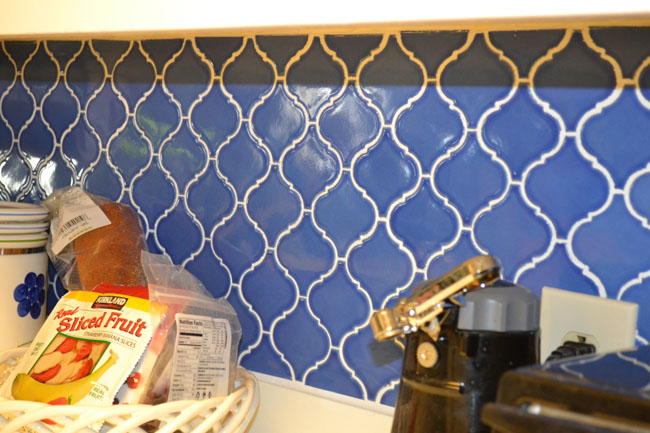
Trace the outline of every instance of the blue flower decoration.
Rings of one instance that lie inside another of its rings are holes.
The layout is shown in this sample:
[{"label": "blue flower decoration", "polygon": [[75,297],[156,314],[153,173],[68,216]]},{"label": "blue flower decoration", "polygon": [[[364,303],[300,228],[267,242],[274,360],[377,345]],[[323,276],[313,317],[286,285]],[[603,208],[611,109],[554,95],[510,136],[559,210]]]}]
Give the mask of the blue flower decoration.
[{"label": "blue flower decoration", "polygon": [[37,274],[33,272],[29,272],[25,277],[24,282],[18,285],[14,290],[14,298],[16,302],[18,302],[17,310],[19,317],[24,317],[30,314],[32,318],[37,319],[40,315],[42,310],[42,306],[45,300],[45,292],[44,288],[45,280],[44,274]]}]

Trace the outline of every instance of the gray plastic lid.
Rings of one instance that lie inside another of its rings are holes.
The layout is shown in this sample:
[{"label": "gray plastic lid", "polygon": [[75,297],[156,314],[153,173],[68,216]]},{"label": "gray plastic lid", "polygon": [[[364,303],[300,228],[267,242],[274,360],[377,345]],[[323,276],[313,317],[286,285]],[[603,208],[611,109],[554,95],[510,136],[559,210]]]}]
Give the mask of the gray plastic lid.
[{"label": "gray plastic lid", "polygon": [[492,285],[468,293],[465,297],[465,305],[459,309],[458,324],[458,329],[478,331],[511,332],[516,331],[536,331],[539,327],[539,298],[527,288],[502,281],[498,281]]}]

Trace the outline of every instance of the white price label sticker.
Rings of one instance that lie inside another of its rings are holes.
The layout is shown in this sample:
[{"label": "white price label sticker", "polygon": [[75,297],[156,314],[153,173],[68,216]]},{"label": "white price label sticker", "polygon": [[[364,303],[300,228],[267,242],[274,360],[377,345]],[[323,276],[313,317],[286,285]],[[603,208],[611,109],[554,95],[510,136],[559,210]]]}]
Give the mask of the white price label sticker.
[{"label": "white price label sticker", "polygon": [[52,250],[55,254],[59,254],[63,249],[67,245],[75,239],[85,233],[100,227],[111,225],[110,221],[102,211],[92,200],[92,199],[79,188],[74,188],[66,198],[66,206],[60,210],[58,221],[53,221],[51,229],[52,237]]}]

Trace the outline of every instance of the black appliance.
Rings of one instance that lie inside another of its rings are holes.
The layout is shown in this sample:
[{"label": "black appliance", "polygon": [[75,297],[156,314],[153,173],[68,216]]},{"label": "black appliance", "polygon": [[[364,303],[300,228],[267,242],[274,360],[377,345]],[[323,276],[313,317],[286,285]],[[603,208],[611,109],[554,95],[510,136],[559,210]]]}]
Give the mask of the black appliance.
[{"label": "black appliance", "polygon": [[495,399],[499,378],[508,369],[538,363],[539,343],[539,299],[530,291],[522,287],[500,280],[501,266],[496,258],[489,256],[479,256],[471,259],[439,278],[422,282],[414,287],[412,295],[399,300],[395,307],[378,311],[373,316],[371,322],[375,338],[380,341],[405,335],[406,341],[402,372],[391,433],[478,433],[489,432],[489,428],[480,421],[481,410],[484,404]]},{"label": "black appliance", "polygon": [[495,402],[487,403],[482,410],[482,420],[492,428],[492,432],[507,433],[534,433],[551,432],[574,433],[650,433],[650,345],[630,350],[605,354],[584,355],[513,370],[505,373],[501,378]]}]

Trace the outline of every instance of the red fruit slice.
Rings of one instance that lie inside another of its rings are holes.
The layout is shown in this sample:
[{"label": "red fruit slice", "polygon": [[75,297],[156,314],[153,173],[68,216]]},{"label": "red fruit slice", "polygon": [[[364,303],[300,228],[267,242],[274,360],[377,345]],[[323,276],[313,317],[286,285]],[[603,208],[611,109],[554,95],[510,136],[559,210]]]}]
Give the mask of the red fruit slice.
[{"label": "red fruit slice", "polygon": [[141,373],[137,372],[135,372],[135,373],[128,377],[126,383],[127,381],[127,386],[131,389],[136,389],[138,386],[140,382],[141,378]]},{"label": "red fruit slice", "polygon": [[43,383],[52,378],[58,373],[61,368],[61,364],[58,364],[41,373],[37,374],[32,374],[31,377],[38,381]]},{"label": "red fruit slice", "polygon": [[86,357],[90,354],[92,347],[92,343],[87,341],[82,341],[81,343],[80,341],[80,346],[73,361],[74,362],[78,361]]},{"label": "red fruit slice", "polygon": [[61,353],[66,353],[72,350],[76,346],[77,342],[77,340],[70,338],[66,338],[59,346],[56,350]]},{"label": "red fruit slice", "polygon": [[67,405],[69,404],[68,399],[67,397],[63,396],[54,399],[48,402],[48,404],[53,405]]},{"label": "red fruit slice", "polygon": [[92,359],[85,359],[84,363],[72,380],[73,381],[79,380],[80,379],[88,375],[92,369],[93,365],[93,363]]},{"label": "red fruit slice", "polygon": [[[58,397],[48,402],[48,404],[53,405],[68,405],[69,403],[68,398],[66,397]],[[43,419],[42,421],[47,424],[50,425],[55,425],[58,424],[50,419]]]}]

